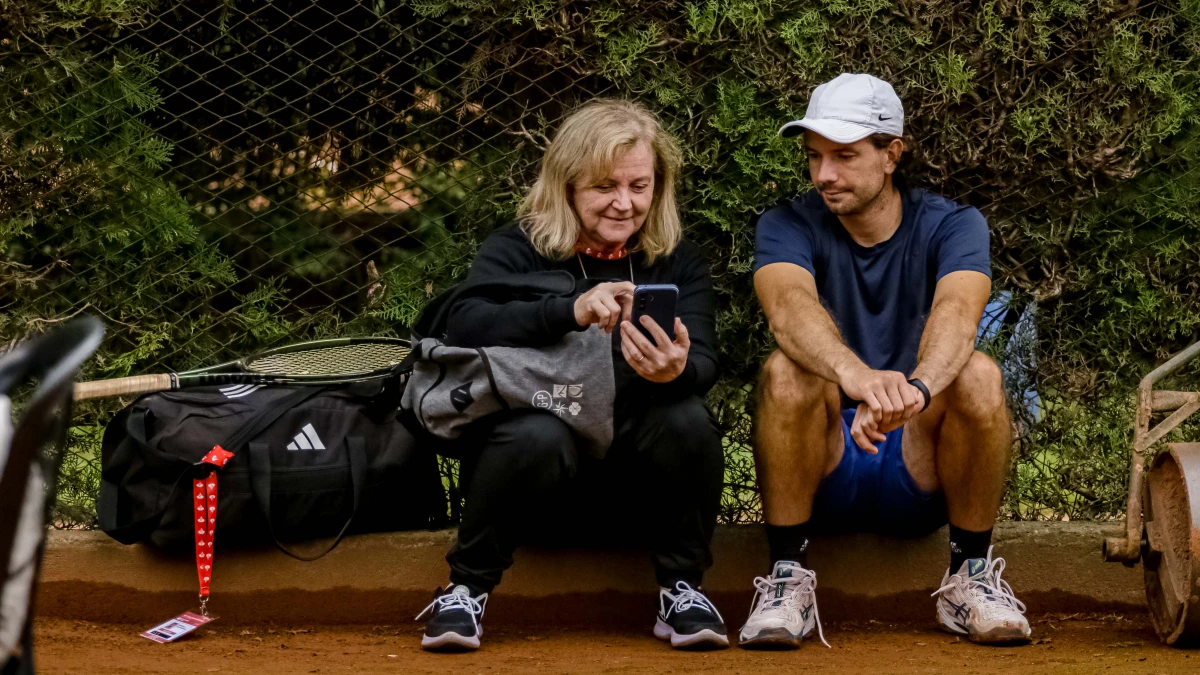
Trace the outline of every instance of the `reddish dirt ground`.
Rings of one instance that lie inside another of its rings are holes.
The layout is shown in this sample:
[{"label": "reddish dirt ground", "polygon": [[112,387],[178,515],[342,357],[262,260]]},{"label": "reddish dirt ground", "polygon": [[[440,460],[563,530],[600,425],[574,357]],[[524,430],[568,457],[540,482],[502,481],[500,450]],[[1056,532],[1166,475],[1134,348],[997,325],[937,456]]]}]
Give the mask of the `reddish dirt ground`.
[{"label": "reddish dirt ground", "polygon": [[742,673],[764,675],[830,668],[840,673],[992,673],[1193,673],[1200,669],[1200,651],[1162,647],[1144,616],[1101,615],[1033,616],[1034,643],[1023,647],[988,648],[967,643],[925,625],[888,624],[875,622],[830,624],[825,627],[832,650],[814,641],[793,652],[750,652],[734,648],[717,652],[675,652],[645,632],[619,628],[596,630],[488,625],[481,651],[462,654],[428,654],[419,649],[420,625],[346,626],[222,625],[219,620],[176,643],[161,646],[137,635],[148,626],[45,619],[37,626],[39,673],[137,674],[253,673],[263,675],[290,673],[539,673]]}]

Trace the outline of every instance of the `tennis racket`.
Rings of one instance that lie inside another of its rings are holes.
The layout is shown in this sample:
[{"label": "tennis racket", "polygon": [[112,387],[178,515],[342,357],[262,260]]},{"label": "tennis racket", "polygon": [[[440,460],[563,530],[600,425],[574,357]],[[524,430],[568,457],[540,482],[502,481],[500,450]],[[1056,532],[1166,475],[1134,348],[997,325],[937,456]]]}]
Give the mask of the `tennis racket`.
[{"label": "tennis racket", "polygon": [[205,368],[183,372],[135,376],[74,384],[74,400],[162,391],[171,391],[189,387],[219,385],[318,385],[341,384],[371,380],[391,376],[410,351],[410,341],[394,338],[341,338],[301,343],[268,350],[252,356]]}]

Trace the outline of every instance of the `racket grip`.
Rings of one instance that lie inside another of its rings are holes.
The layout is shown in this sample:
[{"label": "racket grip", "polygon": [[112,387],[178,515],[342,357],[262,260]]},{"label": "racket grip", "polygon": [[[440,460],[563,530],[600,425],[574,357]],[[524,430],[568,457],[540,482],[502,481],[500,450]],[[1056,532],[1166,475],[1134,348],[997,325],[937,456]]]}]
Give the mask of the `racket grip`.
[{"label": "racket grip", "polygon": [[84,399],[143,393],[158,391],[171,390],[171,376],[167,374],[155,374],[79,383],[75,383],[73,399],[77,401]]}]

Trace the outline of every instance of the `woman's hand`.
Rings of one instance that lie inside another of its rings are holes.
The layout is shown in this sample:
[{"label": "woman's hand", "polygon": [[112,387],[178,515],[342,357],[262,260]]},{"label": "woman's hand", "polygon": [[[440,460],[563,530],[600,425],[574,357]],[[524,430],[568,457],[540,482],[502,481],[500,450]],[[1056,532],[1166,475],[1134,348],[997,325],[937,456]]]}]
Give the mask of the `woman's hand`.
[{"label": "woman's hand", "polygon": [[648,316],[641,316],[641,322],[650,332],[657,344],[652,343],[629,320],[621,321],[622,338],[621,348],[626,360],[635,371],[645,379],[654,382],[663,383],[673,381],[685,370],[690,344],[687,329],[679,318],[675,318],[676,342],[670,342],[665,332]]},{"label": "woman's hand", "polygon": [[620,321],[630,318],[635,285],[631,282],[611,282],[600,284],[575,299],[574,308],[576,322],[581,326],[596,324],[607,333],[611,333]]}]

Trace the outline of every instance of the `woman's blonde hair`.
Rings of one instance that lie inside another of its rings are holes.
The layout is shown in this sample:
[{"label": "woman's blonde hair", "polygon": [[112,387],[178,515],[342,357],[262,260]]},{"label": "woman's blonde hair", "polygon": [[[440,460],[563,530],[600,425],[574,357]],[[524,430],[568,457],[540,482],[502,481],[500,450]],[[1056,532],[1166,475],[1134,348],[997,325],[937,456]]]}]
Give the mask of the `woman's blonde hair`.
[{"label": "woman's blonde hair", "polygon": [[573,253],[581,224],[570,198],[570,186],[581,177],[605,175],[610,171],[618,155],[632,148],[640,141],[648,142],[655,157],[655,183],[651,207],[633,248],[644,252],[650,264],[658,257],[671,254],[681,239],[681,227],[675,196],[675,182],[681,163],[681,153],[675,141],[663,128],[653,114],[637,103],[613,99],[595,99],[580,107],[565,120],[545,153],[537,180],[522,202],[518,210],[521,226],[538,252],[549,259],[564,260]]}]

